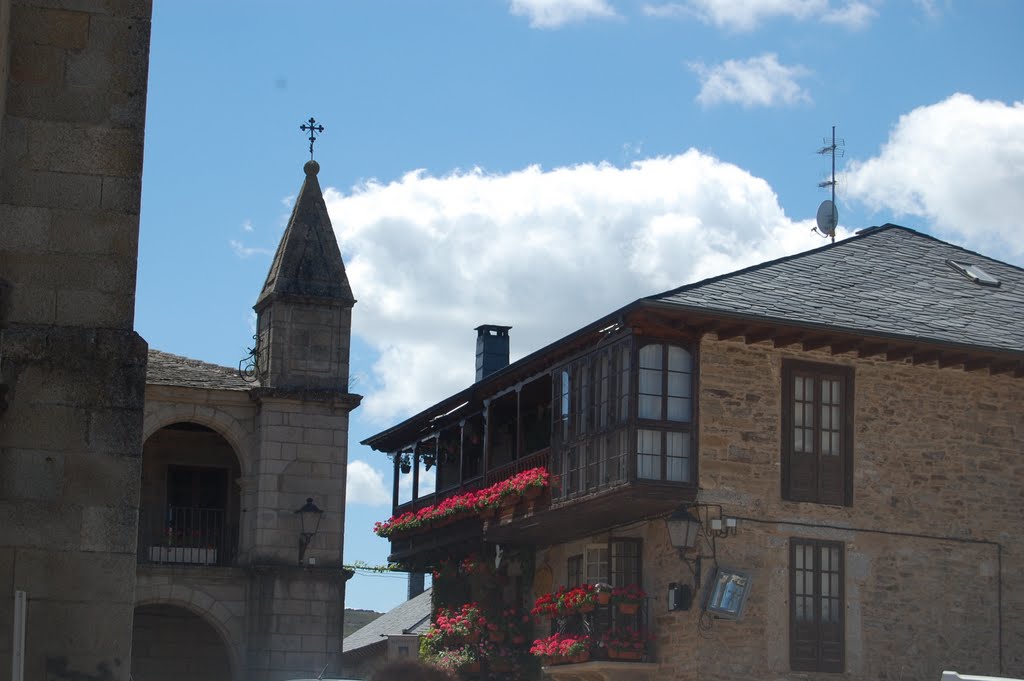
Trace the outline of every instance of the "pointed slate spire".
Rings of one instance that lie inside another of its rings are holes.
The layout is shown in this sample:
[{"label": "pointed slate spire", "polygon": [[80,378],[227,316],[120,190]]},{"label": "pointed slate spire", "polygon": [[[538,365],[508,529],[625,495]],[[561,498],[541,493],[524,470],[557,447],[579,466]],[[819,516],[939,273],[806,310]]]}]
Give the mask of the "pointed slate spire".
[{"label": "pointed slate spire", "polygon": [[319,163],[311,160],[304,165],[305,178],[286,229],[277,250],[266,280],[254,308],[258,312],[274,299],[297,297],[336,301],[351,307],[355,302],[317,177]]}]

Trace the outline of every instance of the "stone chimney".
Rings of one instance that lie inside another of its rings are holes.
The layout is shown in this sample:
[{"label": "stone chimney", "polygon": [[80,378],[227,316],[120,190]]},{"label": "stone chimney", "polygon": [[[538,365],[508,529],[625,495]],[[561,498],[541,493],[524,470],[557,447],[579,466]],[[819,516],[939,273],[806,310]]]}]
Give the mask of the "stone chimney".
[{"label": "stone chimney", "polygon": [[480,381],[487,376],[509,365],[509,338],[508,331],[513,327],[494,325],[482,325],[474,329],[478,332],[476,351],[476,381]]},{"label": "stone chimney", "polygon": [[425,589],[425,574],[423,573],[410,572],[408,575],[408,581],[407,600],[410,600],[423,593]]}]

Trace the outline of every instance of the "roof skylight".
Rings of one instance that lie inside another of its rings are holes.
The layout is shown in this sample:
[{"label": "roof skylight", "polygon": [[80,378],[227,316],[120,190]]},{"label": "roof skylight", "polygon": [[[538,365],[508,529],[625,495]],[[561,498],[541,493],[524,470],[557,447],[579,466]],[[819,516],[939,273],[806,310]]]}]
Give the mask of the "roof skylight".
[{"label": "roof skylight", "polygon": [[1002,284],[999,279],[989,274],[978,265],[961,261],[946,260],[946,263],[971,280],[981,285],[994,287],[998,287]]}]

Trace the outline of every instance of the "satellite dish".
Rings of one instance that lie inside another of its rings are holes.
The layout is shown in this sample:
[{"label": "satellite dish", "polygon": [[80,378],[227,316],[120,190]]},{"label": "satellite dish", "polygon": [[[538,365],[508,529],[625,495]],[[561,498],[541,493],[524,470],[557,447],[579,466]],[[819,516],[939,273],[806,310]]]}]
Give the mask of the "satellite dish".
[{"label": "satellite dish", "polygon": [[816,217],[817,229],[825,236],[834,237],[836,227],[838,223],[838,210],[833,201],[825,199],[819,206]]}]

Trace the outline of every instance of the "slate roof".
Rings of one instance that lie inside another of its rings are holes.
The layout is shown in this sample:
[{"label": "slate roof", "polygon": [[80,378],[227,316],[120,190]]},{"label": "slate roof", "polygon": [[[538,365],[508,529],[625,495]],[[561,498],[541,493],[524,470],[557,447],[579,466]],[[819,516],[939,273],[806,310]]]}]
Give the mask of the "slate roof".
[{"label": "slate roof", "polygon": [[430,626],[431,589],[426,589],[423,593],[404,602],[350,635],[343,640],[343,653],[347,654],[367,648],[376,644],[385,644],[387,635],[414,634],[424,634]]},{"label": "slate roof", "polygon": [[[850,239],[674,289],[645,299],[692,310],[720,312],[840,330],[1002,350],[1024,351],[1024,269],[976,253],[904,227],[889,224],[864,230]],[[975,283],[947,264],[947,259],[979,265],[1002,283],[998,288]]]},{"label": "slate roof", "polygon": [[[1022,355],[1024,351],[1024,269],[979,254],[902,226],[889,224],[865,229],[849,239],[694,283],[637,300],[540,349],[392,427],[361,441],[377,451],[391,451],[432,428],[435,420],[466,401],[484,399],[497,385],[507,386],[528,367],[544,365],[554,353],[594,334],[631,311],[653,306],[694,313],[694,317],[723,317],[769,325],[822,330],[823,336],[842,331],[856,337],[890,338],[911,343],[935,343],[975,350]],[[946,263],[947,259],[976,264],[1001,281],[1000,287],[979,286]]]},{"label": "slate roof", "polygon": [[288,224],[280,242],[263,288],[255,306],[258,310],[274,297],[295,296],[337,300],[351,304],[355,302],[346,273],[338,245],[317,178],[319,164],[310,160],[304,167],[306,176],[297,198]]},{"label": "slate roof", "polygon": [[259,385],[258,383],[248,383],[239,377],[237,368],[224,367],[177,355],[150,349],[148,355],[148,362],[146,380],[146,384],[189,387],[207,389],[246,391]]}]

